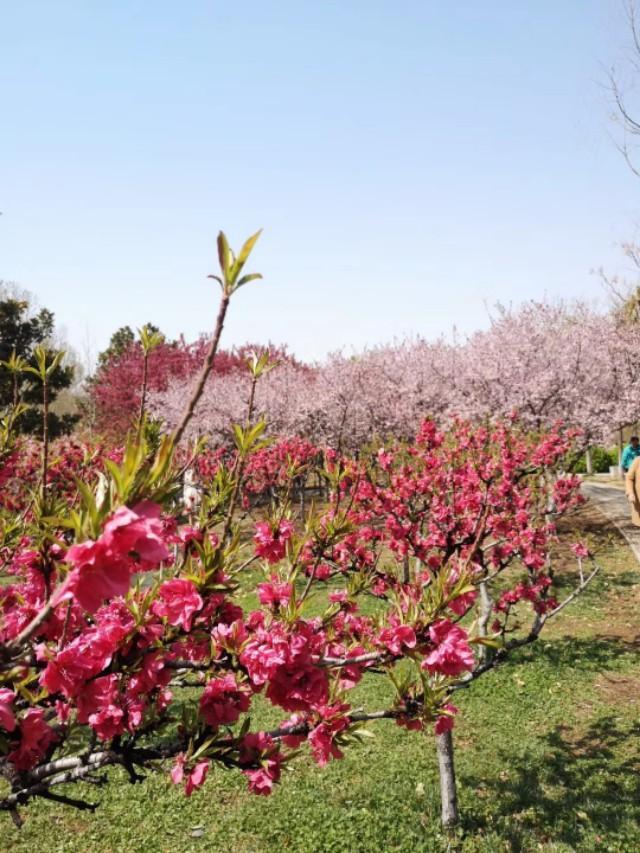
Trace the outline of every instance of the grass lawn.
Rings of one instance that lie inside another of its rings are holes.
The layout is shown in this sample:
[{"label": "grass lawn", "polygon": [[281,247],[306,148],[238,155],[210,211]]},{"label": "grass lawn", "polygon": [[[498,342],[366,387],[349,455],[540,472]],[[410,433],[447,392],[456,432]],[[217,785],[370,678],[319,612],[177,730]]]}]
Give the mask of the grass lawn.
[{"label": "grass lawn", "polygon": [[[404,731],[388,721],[371,726],[375,738],[351,749],[344,758],[321,770],[304,757],[293,763],[271,799],[246,794],[244,779],[236,772],[212,771],[204,788],[187,800],[172,786],[166,774],[151,774],[142,785],[132,787],[117,769],[110,772],[122,783],[81,792],[89,799],[102,801],[95,814],[79,812],[42,801],[22,810],[26,825],[19,832],[4,815],[0,843],[3,850],[45,853],[49,851],[319,851],[625,851],[640,850],[640,630],[638,626],[640,571],[618,533],[593,510],[585,509],[571,522],[575,540],[577,527],[596,543],[604,572],[578,602],[564,611],[538,642],[455,698],[461,710],[455,732],[457,767],[463,824],[453,837],[444,837],[439,828],[439,798],[433,737]],[[369,707],[383,707],[389,691],[384,681],[373,680],[363,689]],[[284,715],[269,710],[264,723],[278,722]]]}]

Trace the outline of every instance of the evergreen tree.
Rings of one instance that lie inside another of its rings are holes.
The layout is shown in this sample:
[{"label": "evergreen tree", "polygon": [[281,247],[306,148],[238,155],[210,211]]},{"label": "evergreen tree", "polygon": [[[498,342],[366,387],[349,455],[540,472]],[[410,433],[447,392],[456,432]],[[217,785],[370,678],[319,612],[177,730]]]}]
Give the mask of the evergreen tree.
[{"label": "evergreen tree", "polygon": [[[29,314],[29,303],[25,300],[13,298],[0,299],[0,408],[5,409],[20,401],[28,406],[16,424],[22,433],[39,433],[42,428],[42,388],[36,377],[24,370],[12,369],[9,364],[13,358],[35,367],[34,350],[39,344],[46,347],[54,332],[54,314],[45,308],[32,315]],[[73,381],[74,371],[71,365],[61,363],[53,372],[50,378],[49,393],[50,402],[54,402],[59,392],[70,387]],[[53,437],[70,432],[78,419],[76,415],[68,414],[60,415],[50,411],[48,421],[49,435]],[[55,352],[51,346],[50,353]]]},{"label": "evergreen tree", "polygon": [[[102,352],[98,355],[98,368],[103,367],[126,353],[136,340],[136,336],[130,326],[126,325],[118,329],[112,334],[107,349]],[[151,323],[147,323],[143,328],[147,329],[151,333],[160,331],[158,327]]]}]

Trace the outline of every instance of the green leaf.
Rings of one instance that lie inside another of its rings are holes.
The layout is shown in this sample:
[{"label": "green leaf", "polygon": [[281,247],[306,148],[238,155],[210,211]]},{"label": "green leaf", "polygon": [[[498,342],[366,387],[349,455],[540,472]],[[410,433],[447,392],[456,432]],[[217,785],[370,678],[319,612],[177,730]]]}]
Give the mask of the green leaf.
[{"label": "green leaf", "polygon": [[245,432],[242,426],[238,424],[234,424],[232,427],[237,448],[241,452],[243,452],[245,448]]},{"label": "green leaf", "polygon": [[124,491],[124,481],[119,466],[111,460],[105,458],[104,463],[109,472],[116,484],[117,490],[119,495],[122,495]]},{"label": "green leaf", "polygon": [[244,276],[239,280],[235,286],[235,290],[250,282],[254,280],[262,279],[263,278],[262,274],[258,273],[253,273]]},{"label": "green leaf", "polygon": [[61,362],[66,352],[61,350],[55,353],[51,363],[47,369],[46,367],[46,374],[49,375],[54,372]]},{"label": "green leaf", "polygon": [[234,279],[240,273],[250,255],[262,232],[260,228],[258,231],[247,239],[243,245],[237,258],[234,265]]},{"label": "green leaf", "polygon": [[216,280],[220,285],[223,290],[224,288],[224,283],[221,277],[216,275],[211,274],[207,276],[207,278]]},{"label": "green leaf", "polygon": [[225,281],[227,280],[230,263],[230,251],[228,242],[225,233],[220,230],[217,240],[218,254],[220,267]]},{"label": "green leaf", "polygon": [[138,332],[143,351],[147,355],[164,342],[164,336],[161,332],[152,330],[146,325],[139,329]]},{"label": "green leaf", "polygon": [[469,642],[475,644],[481,645],[490,648],[498,649],[502,648],[503,644],[501,640],[493,638],[487,637],[477,637],[473,638],[469,638]]}]

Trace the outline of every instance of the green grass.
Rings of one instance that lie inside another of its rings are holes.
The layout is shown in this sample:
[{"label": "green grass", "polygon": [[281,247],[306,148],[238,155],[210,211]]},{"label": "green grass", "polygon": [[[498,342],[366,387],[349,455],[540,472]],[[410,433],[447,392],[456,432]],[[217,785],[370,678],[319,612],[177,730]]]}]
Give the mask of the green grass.
[{"label": "green grass", "polygon": [[[0,848],[15,851],[241,851],[483,851],[630,851],[640,849],[640,666],[636,628],[638,571],[625,547],[614,537],[600,536],[605,572],[590,592],[570,609],[538,644],[528,648],[455,698],[462,711],[455,731],[462,825],[452,837],[445,837],[439,828],[439,798],[433,737],[404,731],[388,721],[372,727],[375,738],[349,750],[345,758],[319,770],[304,756],[292,764],[271,799],[248,795],[243,778],[235,772],[213,770],[204,788],[186,800],[162,773],[150,774],[143,784],[132,787],[119,770],[110,771],[114,783],[102,789],[84,788],[82,795],[102,802],[96,813],[77,812],[42,800],[22,810],[26,825],[18,832],[4,816]],[[362,698],[370,707],[383,707],[388,689],[386,682],[373,680],[362,689]]]}]

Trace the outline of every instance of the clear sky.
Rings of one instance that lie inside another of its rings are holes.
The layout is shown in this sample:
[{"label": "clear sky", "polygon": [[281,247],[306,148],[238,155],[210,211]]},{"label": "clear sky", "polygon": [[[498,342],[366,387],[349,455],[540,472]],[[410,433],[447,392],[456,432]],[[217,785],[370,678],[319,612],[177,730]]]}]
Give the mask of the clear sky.
[{"label": "clear sky", "polygon": [[434,337],[456,325],[464,333],[486,323],[486,304],[547,296],[602,296],[593,267],[622,268],[616,242],[636,236],[639,186],[613,145],[603,68],[619,58],[626,36],[618,0],[254,0],[100,0],[0,1],[0,278],[17,281],[53,310],[74,346],[101,349],[117,326],[153,321],[168,334],[193,336],[212,327],[218,295],[205,274],[215,271],[215,235],[223,227],[234,244],[262,225],[264,233],[251,266],[266,278],[238,293],[227,328],[226,344],[248,340],[287,342],[301,357],[314,358],[340,346],[359,347],[411,333]]}]

